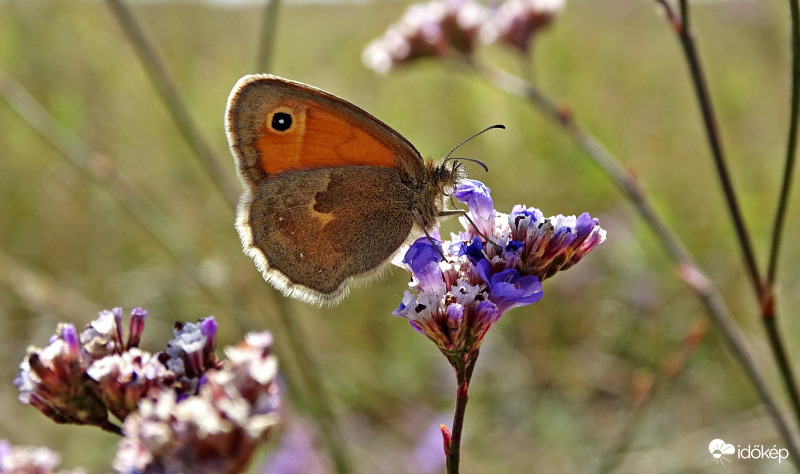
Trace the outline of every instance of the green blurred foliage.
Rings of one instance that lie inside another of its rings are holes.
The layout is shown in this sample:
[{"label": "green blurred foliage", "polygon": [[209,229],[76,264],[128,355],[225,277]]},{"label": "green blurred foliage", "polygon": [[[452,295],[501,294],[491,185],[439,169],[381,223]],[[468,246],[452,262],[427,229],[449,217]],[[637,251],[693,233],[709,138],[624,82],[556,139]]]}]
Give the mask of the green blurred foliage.
[{"label": "green blurred foliage", "polygon": [[[508,313],[488,335],[474,376],[463,447],[465,472],[578,472],[593,470],[609,453],[634,412],[636,381],[653,377],[656,390],[619,468],[626,472],[701,472],[712,466],[707,443],[718,436],[734,444],[782,445],[757,396],[712,326],[676,381],[663,377],[663,366],[681,349],[688,330],[707,318],[656,240],[612,184],[560,130],[525,103],[463,73],[429,60],[381,77],[360,62],[361,49],[400,16],[406,3],[282,4],[271,72],[324,88],[365,108],[404,134],[425,153],[440,157],[469,135],[494,122],[508,126],[469,142],[460,152],[488,163],[489,174],[471,166],[471,174],[492,188],[497,209],[508,211],[516,202],[538,207],[547,215],[591,212],[608,231],[608,241],[572,270],[546,282],[543,301]],[[95,152],[94,160],[129,179],[172,220],[185,243],[199,252],[193,265],[216,296],[203,292],[149,233],[120,208],[118,189],[92,183],[37,134],[5,103],[0,101],[0,146],[4,163],[0,178],[0,413],[0,436],[19,444],[44,444],[62,453],[65,467],[83,465],[91,472],[106,472],[118,439],[87,427],[55,426],[31,408],[19,406],[11,383],[28,344],[44,345],[59,320],[83,327],[102,308],[143,306],[151,310],[143,347],[156,352],[170,336],[171,322],[215,315],[221,326],[221,346],[236,342],[247,329],[273,330],[288,380],[297,381],[296,365],[277,314],[279,297],[241,252],[232,211],[180,135],[118,23],[102,2],[18,1],[0,2],[0,69],[21,83],[51,114]],[[658,208],[721,291],[777,392],[782,395],[708,152],[678,40],[651,2],[573,1],[551,29],[536,40],[532,65],[541,88],[565,104],[641,181]],[[452,371],[432,344],[391,313],[404,291],[407,274],[390,270],[383,279],[353,290],[342,306],[319,309],[295,302],[284,305],[301,326],[340,425],[339,430],[359,472],[415,472],[412,453],[430,424],[451,417],[454,389]],[[781,3],[732,1],[696,5],[693,19],[736,184],[762,263],[765,257],[783,159],[788,115],[788,17]],[[140,2],[131,7],[165,61],[202,132],[222,162],[230,180],[236,177],[221,123],[226,99],[237,78],[253,72],[263,10],[258,6],[225,7],[198,2]],[[798,353],[799,324],[792,309],[800,306],[797,196],[792,201],[780,274],[779,323],[791,354]],[[496,45],[480,49],[483,59],[519,73],[518,57]],[[304,416],[303,388],[291,387],[286,421]],[[778,465],[736,462],[725,472],[776,469]]]}]

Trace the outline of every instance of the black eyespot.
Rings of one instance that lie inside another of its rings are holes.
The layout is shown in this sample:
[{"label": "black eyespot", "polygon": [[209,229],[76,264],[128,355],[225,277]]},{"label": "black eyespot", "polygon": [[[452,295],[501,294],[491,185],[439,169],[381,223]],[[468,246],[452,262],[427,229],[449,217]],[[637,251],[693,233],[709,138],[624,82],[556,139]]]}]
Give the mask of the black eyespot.
[{"label": "black eyespot", "polygon": [[288,130],[291,126],[293,121],[291,115],[287,113],[283,112],[278,112],[273,115],[272,122],[271,124],[273,129],[280,132]]}]

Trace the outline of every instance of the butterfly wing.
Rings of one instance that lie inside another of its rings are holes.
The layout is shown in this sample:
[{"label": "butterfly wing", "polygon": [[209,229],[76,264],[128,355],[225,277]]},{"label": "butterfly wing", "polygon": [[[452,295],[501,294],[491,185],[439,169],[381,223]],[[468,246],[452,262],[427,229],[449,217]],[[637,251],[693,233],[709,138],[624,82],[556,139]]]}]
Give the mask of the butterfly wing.
[{"label": "butterfly wing", "polygon": [[314,303],[337,302],[344,297],[352,280],[376,274],[410,235],[414,220],[410,193],[401,191],[403,186],[394,170],[380,167],[334,167],[286,173],[265,181],[254,191],[251,201],[240,202],[237,225],[246,253],[254,259],[266,280],[288,295]]},{"label": "butterfly wing", "polygon": [[239,80],[231,93],[226,114],[226,128],[229,144],[236,160],[238,172],[247,185],[251,186],[270,176],[296,170],[358,165],[392,167],[412,175],[420,174],[424,162],[416,148],[395,130],[353,104],[312,86],[270,75],[248,75]]},{"label": "butterfly wing", "polygon": [[365,111],[337,97],[307,85],[269,75],[255,75],[241,78],[230,95],[226,117],[226,131],[239,174],[246,187],[238,207],[237,226],[245,252],[253,258],[266,280],[288,295],[314,303],[337,302],[345,296],[350,282],[354,279],[375,274],[392,256],[409,235],[414,223],[415,191],[406,187],[424,173],[423,161],[418,151],[401,135]]}]

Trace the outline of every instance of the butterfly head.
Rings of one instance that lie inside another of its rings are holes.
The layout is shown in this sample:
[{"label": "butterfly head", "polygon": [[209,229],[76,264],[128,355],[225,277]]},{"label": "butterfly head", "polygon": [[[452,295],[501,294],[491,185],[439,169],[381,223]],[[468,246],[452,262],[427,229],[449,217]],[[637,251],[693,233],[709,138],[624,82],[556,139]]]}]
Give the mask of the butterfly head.
[{"label": "butterfly head", "polygon": [[442,194],[447,196],[451,194],[457,184],[467,178],[467,173],[466,169],[462,163],[455,159],[446,159],[434,168],[433,173],[433,180]]},{"label": "butterfly head", "polygon": [[460,143],[451,150],[440,164],[435,169],[433,175],[433,181],[438,184],[438,188],[443,195],[447,196],[451,195],[454,190],[456,185],[467,177],[467,173],[462,161],[469,161],[478,165],[486,171],[488,171],[488,167],[481,161],[476,159],[462,157],[452,156],[455,151],[472,139],[489,130],[498,128],[504,129],[504,125],[493,125],[486,128]]}]

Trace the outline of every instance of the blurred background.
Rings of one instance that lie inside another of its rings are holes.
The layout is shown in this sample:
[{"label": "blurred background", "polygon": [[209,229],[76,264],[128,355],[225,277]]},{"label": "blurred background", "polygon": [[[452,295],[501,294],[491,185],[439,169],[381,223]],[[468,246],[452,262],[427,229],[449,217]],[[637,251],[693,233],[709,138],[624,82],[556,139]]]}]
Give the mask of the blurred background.
[{"label": "blurred background", "polygon": [[[119,438],[91,427],[56,426],[29,406],[20,406],[12,380],[29,344],[44,346],[60,320],[83,327],[103,308],[141,306],[151,310],[142,346],[155,353],[170,339],[172,323],[214,315],[220,323],[220,347],[238,342],[247,330],[272,330],[286,380],[284,432],[315,436],[309,447],[327,456],[309,412],[309,390],[298,374],[298,357],[287,337],[281,311],[297,325],[313,363],[309,367],[337,421],[336,438],[346,447],[355,472],[439,472],[440,441],[438,423],[451,424],[455,385],[452,370],[433,344],[392,315],[406,287],[407,273],[394,269],[368,286],[355,288],[340,307],[318,308],[281,298],[241,251],[233,209],[182,136],[114,15],[103,1],[0,1],[0,80],[7,92],[10,77],[64,127],[39,133],[6,100],[0,101],[0,408],[0,436],[18,444],[46,445],[62,454],[64,467],[83,466],[90,472],[107,472]],[[737,445],[784,446],[755,392],[692,292],[683,284],[661,246],[621,194],[560,129],[523,102],[471,75],[429,60],[381,76],[361,64],[362,49],[398,18],[410,3],[381,0],[369,2],[288,2],[279,6],[271,70],[255,70],[263,18],[262,4],[211,2],[130,2],[133,13],[166,65],[225,178],[238,185],[223,129],[223,112],[230,89],[242,74],[269,72],[315,85],[357,104],[402,133],[427,156],[442,156],[468,136],[495,122],[507,125],[471,141],[459,153],[486,162],[489,173],[468,165],[471,175],[491,187],[496,209],[507,212],[518,202],[540,208],[545,215],[591,213],[608,231],[608,240],[576,267],[545,282],[542,301],[507,313],[487,336],[473,379],[462,450],[464,472],[591,472],[606,464],[621,472],[705,472],[716,468],[707,446],[715,437]],[[536,42],[531,63],[539,86],[586,125],[639,179],[660,212],[720,290],[780,400],[785,401],[715,175],[679,43],[653,1],[575,0]],[[784,3],[734,0],[693,4],[693,19],[737,190],[763,266],[785,151],[789,93],[789,19]],[[799,200],[794,193],[780,268],[779,324],[790,354],[798,354],[800,290]],[[494,65],[519,74],[519,63],[507,49],[488,45],[477,54]],[[789,463],[733,460],[725,472],[789,472]],[[76,166],[52,143],[65,137],[90,174]],[[705,334],[697,348],[688,351],[686,337]],[[158,213],[131,214],[152,204]],[[262,455],[280,446],[277,438]],[[443,232],[458,228],[451,220]]]}]

